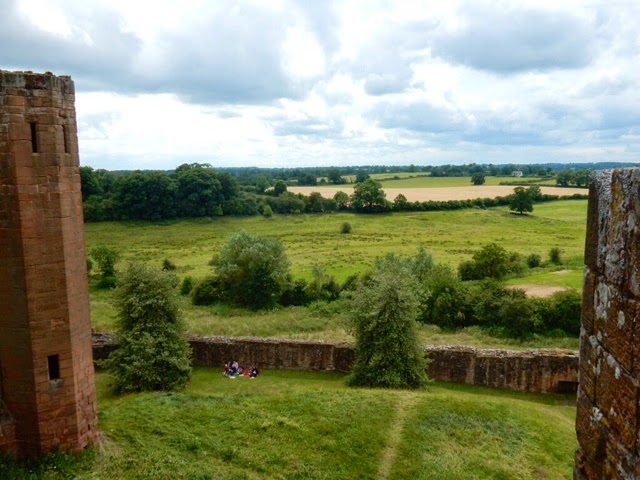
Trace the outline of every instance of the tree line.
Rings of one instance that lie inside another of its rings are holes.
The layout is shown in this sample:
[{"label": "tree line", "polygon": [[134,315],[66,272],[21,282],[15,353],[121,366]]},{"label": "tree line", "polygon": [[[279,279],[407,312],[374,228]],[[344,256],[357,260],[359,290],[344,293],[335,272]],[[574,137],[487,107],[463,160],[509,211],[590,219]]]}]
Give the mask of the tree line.
[{"label": "tree line", "polygon": [[[263,176],[258,176],[253,185],[241,185],[237,178],[227,172],[216,172],[209,165],[185,164],[168,173],[158,171],[117,173],[85,167],[80,168],[85,221],[132,220],[158,221],[175,218],[210,217],[227,215],[240,216],[308,213],[325,213],[339,211],[353,211],[361,213],[377,213],[395,211],[427,211],[450,210],[479,207],[512,206],[515,199],[519,200],[518,212],[531,211],[531,203],[555,200],[561,197],[550,195],[542,195],[537,187],[533,186],[525,191],[519,187],[512,195],[504,197],[454,201],[408,201],[402,193],[392,201],[388,200],[380,182],[364,174],[357,178],[352,195],[339,191],[331,198],[325,198],[317,191],[308,195],[289,193],[287,182],[281,178],[271,183]],[[586,198],[580,194],[570,198]]]}]

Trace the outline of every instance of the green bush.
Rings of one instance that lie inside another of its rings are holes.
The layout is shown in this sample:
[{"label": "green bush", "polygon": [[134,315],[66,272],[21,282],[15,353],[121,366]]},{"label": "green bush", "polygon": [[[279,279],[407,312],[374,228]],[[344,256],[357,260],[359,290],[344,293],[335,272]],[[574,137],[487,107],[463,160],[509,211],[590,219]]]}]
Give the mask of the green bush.
[{"label": "green bush", "polygon": [[352,227],[350,223],[348,222],[343,222],[341,226],[340,232],[343,234],[347,234],[351,233],[352,229]]},{"label": "green bush", "polygon": [[560,248],[556,247],[554,247],[550,249],[549,254],[549,259],[551,263],[555,265],[559,265],[562,263],[561,256],[561,252]]},{"label": "green bush", "polygon": [[97,285],[100,288],[106,289],[115,287],[116,283],[115,277],[116,273],[115,265],[119,258],[119,254],[113,249],[103,245],[99,245],[91,249],[90,253],[97,265],[98,271],[101,278]]},{"label": "green bush", "polygon": [[250,234],[244,230],[235,234],[231,235],[216,257],[212,260],[220,286],[219,292],[225,301],[242,306],[253,308],[267,308],[276,304],[287,283],[290,265],[285,253],[284,248],[279,240]]},{"label": "green bush", "polygon": [[325,273],[321,268],[314,266],[312,273],[313,278],[307,287],[307,296],[311,301],[315,301],[319,300],[328,302],[335,301],[338,297],[341,291],[340,283],[339,285],[333,277]]},{"label": "green bush", "polygon": [[176,266],[173,262],[168,259],[164,259],[162,265],[162,270],[167,271],[174,271],[176,270]]},{"label": "green bush", "polygon": [[93,263],[91,259],[90,258],[86,258],[86,264],[87,274],[90,275],[93,267]]},{"label": "green bush", "polygon": [[458,273],[462,281],[468,281],[480,279],[476,269],[476,263],[472,260],[467,260],[469,261],[464,261],[459,264],[458,269]]},{"label": "green bush", "polygon": [[155,270],[143,264],[131,264],[120,278],[119,287],[116,291],[115,302],[118,315],[118,347],[103,364],[111,374],[115,392],[120,393],[150,390],[169,390],[183,387],[188,381],[191,373],[189,344],[182,335],[184,328],[179,316],[175,276],[160,270]]},{"label": "green bush", "polygon": [[224,297],[221,283],[217,277],[210,276],[199,282],[191,292],[191,297],[193,305],[211,305],[222,301]]},{"label": "green bush", "polygon": [[193,281],[192,277],[188,276],[183,279],[180,289],[180,294],[184,296],[189,295],[193,289]]},{"label": "green bush", "polygon": [[582,300],[580,294],[574,290],[568,290],[557,292],[548,298],[536,300],[536,315],[543,324],[546,331],[550,331],[556,329],[560,329],[569,334],[577,336],[580,332],[581,322],[581,306]]},{"label": "green bush", "polygon": [[528,267],[531,268],[535,268],[540,266],[541,264],[541,259],[540,255],[536,254],[531,254],[527,256],[526,261]]},{"label": "green bush", "polygon": [[295,281],[290,278],[280,297],[279,303],[284,306],[298,306],[307,305],[310,301],[307,291],[308,285],[307,281],[303,279],[296,279]]},{"label": "green bush", "polygon": [[96,286],[100,289],[113,289],[117,287],[117,280],[115,276],[108,276],[106,277],[101,277],[96,284]]}]

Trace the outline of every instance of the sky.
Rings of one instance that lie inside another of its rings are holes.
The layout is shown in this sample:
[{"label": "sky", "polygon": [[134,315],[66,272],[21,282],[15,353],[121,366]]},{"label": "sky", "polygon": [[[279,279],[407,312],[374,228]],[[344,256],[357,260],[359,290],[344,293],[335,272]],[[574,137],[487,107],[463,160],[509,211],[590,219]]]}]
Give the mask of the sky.
[{"label": "sky", "polygon": [[639,1],[507,0],[432,1],[322,0],[179,0],[0,0],[0,69],[42,71],[71,76],[75,82],[81,164],[104,169],[172,169],[181,164],[197,162],[219,166],[295,167],[339,165],[432,165],[469,163],[640,162],[640,5]]}]

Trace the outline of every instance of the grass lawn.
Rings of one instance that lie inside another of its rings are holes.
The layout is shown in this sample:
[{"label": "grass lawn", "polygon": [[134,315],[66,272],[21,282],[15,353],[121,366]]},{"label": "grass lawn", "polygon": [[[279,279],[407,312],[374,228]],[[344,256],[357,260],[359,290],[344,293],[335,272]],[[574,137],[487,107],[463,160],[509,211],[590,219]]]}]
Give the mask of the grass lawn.
[{"label": "grass lawn", "polygon": [[[570,397],[533,395],[449,384],[434,384],[418,392],[346,388],[343,375],[324,373],[267,371],[255,380],[223,378],[218,370],[196,368],[188,389],[175,393],[146,393],[115,397],[107,390],[107,376],[102,372],[97,375],[99,419],[103,443],[95,459],[80,461],[75,472],[72,465],[60,472],[51,467],[39,478],[120,479],[295,479],[374,479],[571,479],[576,442],[574,429],[575,407]],[[19,476],[14,469],[12,478],[31,478]]]}]

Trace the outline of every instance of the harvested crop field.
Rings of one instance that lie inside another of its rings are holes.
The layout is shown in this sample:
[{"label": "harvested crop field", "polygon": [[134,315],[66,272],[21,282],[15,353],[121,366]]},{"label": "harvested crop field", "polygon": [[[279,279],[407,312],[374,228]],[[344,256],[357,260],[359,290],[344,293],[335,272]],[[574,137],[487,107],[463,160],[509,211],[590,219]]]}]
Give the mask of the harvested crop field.
[{"label": "harvested crop field", "polygon": [[[392,201],[397,195],[402,194],[406,197],[408,201],[430,201],[467,200],[479,198],[493,198],[501,196],[507,196],[513,193],[514,186],[469,186],[467,187],[416,188],[384,188],[388,200]],[[334,187],[314,186],[304,187],[289,187],[288,190],[294,193],[301,193],[308,195],[312,192],[320,192],[324,198],[330,198],[334,196],[336,192],[342,191],[350,195],[353,190],[353,186],[340,186]],[[541,187],[542,194],[568,196],[576,194],[587,194],[589,189],[575,188],[549,187]]]}]

